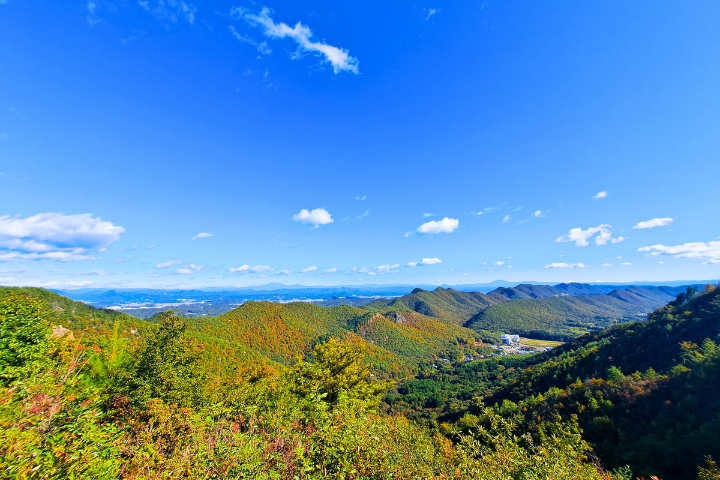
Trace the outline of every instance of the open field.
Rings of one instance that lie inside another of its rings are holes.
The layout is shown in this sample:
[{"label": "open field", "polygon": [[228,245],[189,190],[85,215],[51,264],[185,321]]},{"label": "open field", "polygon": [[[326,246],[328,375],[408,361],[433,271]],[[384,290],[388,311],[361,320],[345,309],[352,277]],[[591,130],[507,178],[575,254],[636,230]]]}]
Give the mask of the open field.
[{"label": "open field", "polygon": [[520,344],[535,347],[548,347],[553,348],[563,344],[564,342],[553,341],[547,340],[539,340],[531,339],[523,337],[520,337]]}]

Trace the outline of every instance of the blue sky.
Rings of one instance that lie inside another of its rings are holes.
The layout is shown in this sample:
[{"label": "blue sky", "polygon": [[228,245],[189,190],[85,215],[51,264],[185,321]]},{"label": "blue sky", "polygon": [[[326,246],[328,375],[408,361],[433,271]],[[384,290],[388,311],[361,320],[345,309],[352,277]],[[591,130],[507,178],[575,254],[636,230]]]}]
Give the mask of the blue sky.
[{"label": "blue sky", "polygon": [[720,188],[720,5],[716,2],[611,1],[603,2],[361,2],[353,5],[322,1],[254,3],[246,2],[100,0],[56,2],[0,0],[0,284],[56,287],[167,287],[244,286],[278,281],[311,285],[387,283],[482,283],[498,280],[622,282],[720,278]]}]

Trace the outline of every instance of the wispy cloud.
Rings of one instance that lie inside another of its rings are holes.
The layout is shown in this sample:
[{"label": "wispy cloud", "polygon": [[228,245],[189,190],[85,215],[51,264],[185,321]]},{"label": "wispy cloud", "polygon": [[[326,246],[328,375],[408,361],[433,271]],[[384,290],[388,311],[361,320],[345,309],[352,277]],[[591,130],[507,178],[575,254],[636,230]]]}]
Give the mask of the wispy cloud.
[{"label": "wispy cloud", "polygon": [[162,263],[159,263],[155,265],[156,268],[161,269],[168,268],[176,265],[180,265],[184,263],[183,261],[177,260],[173,260],[171,261],[166,262]]},{"label": "wispy cloud", "polygon": [[574,228],[570,230],[568,235],[561,236],[555,240],[555,242],[562,243],[574,241],[576,247],[587,246],[589,245],[588,239],[596,234],[600,234],[595,239],[595,245],[604,245],[608,243],[618,243],[627,239],[627,237],[618,236],[617,238],[612,238],[612,226],[607,224],[602,224],[597,227],[593,227],[583,230],[580,228]]},{"label": "wispy cloud", "polygon": [[435,15],[441,11],[441,9],[437,9],[429,8],[431,9],[426,9],[427,15],[425,19],[425,21],[429,20],[433,15]]},{"label": "wispy cloud", "polygon": [[720,241],[712,241],[708,242],[698,242],[686,243],[681,245],[671,246],[667,246],[660,244],[638,248],[638,251],[650,252],[650,255],[656,256],[659,255],[666,255],[673,256],[677,258],[691,258],[704,260],[703,264],[716,264],[720,263]]},{"label": "wispy cloud", "polygon": [[299,46],[294,58],[299,58],[301,52],[309,53],[323,57],[325,61],[331,64],[335,73],[346,71],[358,74],[359,72],[357,59],[349,55],[348,50],[340,48],[318,41],[313,40],[314,35],[310,28],[298,22],[293,28],[284,23],[277,23],[269,16],[273,11],[265,6],[258,14],[250,13],[245,8],[238,7],[231,9],[231,15],[235,18],[244,20],[251,25],[262,27],[266,36],[277,39],[288,38],[294,41]]},{"label": "wispy cloud", "polygon": [[331,268],[327,270],[326,270],[322,273],[327,274],[337,273],[338,271],[338,269],[336,268]]},{"label": "wispy cloud", "polygon": [[266,55],[272,53],[272,51],[267,44],[267,42],[258,42],[245,35],[240,34],[231,24],[228,28],[236,39],[242,42],[248,43],[253,46],[262,54]]},{"label": "wispy cloud", "polygon": [[430,234],[449,233],[455,231],[459,226],[459,220],[446,217],[439,221],[432,221],[425,223],[418,227],[416,231],[423,234]]},{"label": "wispy cloud", "polygon": [[276,275],[289,275],[294,273],[294,271],[293,270],[285,269],[286,270],[281,270],[277,272],[276,271]]},{"label": "wispy cloud", "polygon": [[71,282],[66,282],[65,285],[75,287],[81,287],[90,285],[94,283],[93,281],[69,281]]},{"label": "wispy cloud", "polygon": [[361,220],[370,216],[370,210],[368,209],[363,213],[356,216],[356,220]]},{"label": "wispy cloud", "polygon": [[312,266],[301,270],[301,273],[305,273],[312,272],[317,270],[317,268],[316,266]]},{"label": "wispy cloud", "polygon": [[492,264],[492,265],[499,266],[503,265],[506,263],[503,261],[497,261]]},{"label": "wispy cloud", "polygon": [[270,271],[274,270],[272,267],[268,266],[259,265],[251,267],[251,266],[246,264],[239,267],[234,267],[229,269],[229,272],[234,273],[261,273]]},{"label": "wispy cloud", "polygon": [[608,194],[607,191],[600,191],[595,195],[591,198],[598,200],[596,199],[601,199],[607,197]]},{"label": "wispy cloud", "polygon": [[582,263],[552,263],[544,266],[545,269],[558,268],[585,268],[588,266]]},{"label": "wispy cloud", "polygon": [[181,268],[176,270],[176,273],[181,274],[188,274],[199,273],[204,272],[209,270],[208,268],[198,265],[190,264],[185,268]]},{"label": "wispy cloud", "polygon": [[214,236],[213,234],[204,232],[202,232],[193,237],[192,238],[193,241],[198,239],[211,237]]},{"label": "wispy cloud", "polygon": [[152,14],[161,21],[175,23],[181,18],[185,18],[190,24],[194,24],[195,20],[196,7],[192,4],[186,2],[182,0],[141,0],[137,3],[144,9]]},{"label": "wispy cloud", "polygon": [[505,215],[502,221],[503,224],[508,222],[511,218],[512,217],[508,214],[509,215]]},{"label": "wispy cloud", "polygon": [[385,264],[387,265],[382,265],[372,268],[365,267],[358,270],[359,273],[366,273],[371,276],[381,274],[386,274],[397,273],[400,266],[399,264]]},{"label": "wispy cloud", "polygon": [[536,217],[537,218],[542,216],[542,212],[541,210],[537,210],[536,212],[535,210],[534,217]]},{"label": "wispy cloud", "polygon": [[665,226],[672,224],[674,221],[672,218],[667,217],[663,218],[656,218],[646,221],[640,222],[631,228],[635,229],[648,229]]},{"label": "wispy cloud", "polygon": [[355,199],[358,201],[362,201],[366,200],[367,196],[368,195],[363,195],[362,197],[358,196]]},{"label": "wispy cloud", "polygon": [[306,209],[301,209],[301,211],[293,216],[293,221],[308,224],[312,224],[313,228],[317,228],[321,225],[329,224],[334,222],[330,213],[325,208],[317,208],[310,211]]}]

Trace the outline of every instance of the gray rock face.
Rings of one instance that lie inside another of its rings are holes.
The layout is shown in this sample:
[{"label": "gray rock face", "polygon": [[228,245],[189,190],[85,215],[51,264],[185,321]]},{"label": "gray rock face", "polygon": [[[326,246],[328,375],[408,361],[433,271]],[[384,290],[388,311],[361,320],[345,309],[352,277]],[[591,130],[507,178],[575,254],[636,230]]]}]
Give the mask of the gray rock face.
[{"label": "gray rock face", "polygon": [[408,322],[408,318],[400,313],[394,312],[390,315],[394,320],[395,323],[400,323],[398,324],[406,323]]}]

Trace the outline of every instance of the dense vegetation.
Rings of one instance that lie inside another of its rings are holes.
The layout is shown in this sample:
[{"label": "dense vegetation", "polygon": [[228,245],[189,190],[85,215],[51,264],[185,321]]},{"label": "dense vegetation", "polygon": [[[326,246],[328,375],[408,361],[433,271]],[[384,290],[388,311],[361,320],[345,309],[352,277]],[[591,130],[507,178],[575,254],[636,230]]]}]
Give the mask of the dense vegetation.
[{"label": "dense vegetation", "polygon": [[155,318],[155,326],[147,325],[142,335],[124,325],[125,318],[117,314],[109,330],[92,325],[68,331],[53,325],[49,303],[35,292],[5,292],[0,299],[0,470],[5,478],[205,478],[312,479],[319,478],[380,479],[439,478],[476,479],[516,478],[611,479],[588,458],[589,450],[574,422],[549,422],[542,426],[544,436],[537,442],[515,434],[512,425],[489,409],[478,416],[488,427],[449,439],[415,425],[404,417],[377,414],[379,394],[390,385],[375,379],[357,346],[334,339],[314,345],[312,362],[298,359],[292,367],[238,360],[221,366],[192,335],[190,327],[179,317],[167,314]]},{"label": "dense vegetation", "polygon": [[[706,456],[720,457],[720,402],[715,395],[720,389],[720,289],[709,286],[700,295],[690,290],[642,322],[626,323],[586,335],[546,353],[462,361],[465,352],[488,348],[472,338],[473,332],[454,323],[408,310],[369,311],[348,306],[324,308],[313,305],[251,302],[223,316],[207,319],[184,319],[167,312],[145,321],[115,312],[95,309],[40,289],[0,289],[0,472],[4,478],[215,478],[480,479],[624,479],[653,475],[668,479],[720,479],[720,472]],[[379,370],[367,360],[381,361]],[[412,371],[414,380],[403,380]]]},{"label": "dense vegetation", "polygon": [[409,295],[390,300],[382,299],[367,304],[364,308],[377,310],[385,313],[414,311],[450,323],[454,323],[473,329],[485,340],[497,339],[499,333],[511,333],[539,339],[565,340],[577,337],[587,332],[625,321],[634,320],[671,300],[687,287],[630,287],[623,289],[571,283],[552,286],[540,285],[519,285],[513,288],[498,288],[487,294],[475,292],[464,292],[442,288],[431,291],[416,289]]},{"label": "dense vegetation", "polygon": [[457,365],[439,365],[437,369],[427,369],[387,394],[384,401],[389,412],[400,412],[451,437],[454,433],[474,430],[487,407],[513,424],[516,432],[537,435],[546,422],[577,419],[586,439],[607,469],[629,465],[635,474],[670,479],[696,479],[696,465],[704,463],[706,455],[717,458],[720,453],[720,352],[720,289],[709,285],[700,295],[690,288],[664,307],[653,312],[647,321],[626,323],[585,335],[550,352],[524,356],[498,357]]}]

